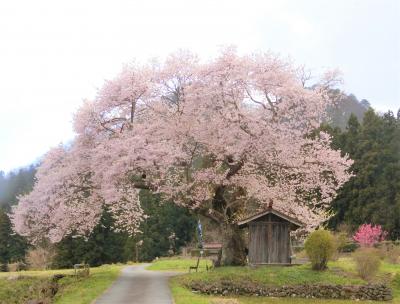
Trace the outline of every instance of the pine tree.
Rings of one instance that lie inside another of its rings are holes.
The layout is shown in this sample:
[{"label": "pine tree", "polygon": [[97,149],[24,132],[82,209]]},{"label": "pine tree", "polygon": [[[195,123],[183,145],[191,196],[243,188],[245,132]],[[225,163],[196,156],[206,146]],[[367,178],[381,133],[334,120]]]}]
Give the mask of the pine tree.
[{"label": "pine tree", "polygon": [[[113,225],[114,221],[108,212],[104,212],[100,222],[93,231],[87,238],[68,236],[56,245],[57,255],[53,267],[58,268],[69,268],[78,263],[87,263],[92,266],[96,266],[104,264],[120,262],[125,262],[129,260],[136,260],[136,250],[138,250],[138,257],[140,261],[150,261],[157,257],[168,255],[171,248],[174,253],[178,253],[180,248],[192,240],[195,230],[196,221],[192,215],[186,209],[179,207],[172,203],[166,203],[160,204],[160,199],[157,195],[153,195],[148,191],[142,191],[140,197],[145,212],[148,217],[140,226],[140,233],[133,237],[129,237],[126,233],[122,233],[113,231]],[[174,242],[169,238],[173,233],[175,235]],[[136,247],[140,241],[141,245]]]},{"label": "pine tree", "polygon": [[[131,246],[129,252],[133,254],[135,250],[135,244],[142,240],[143,242],[139,249],[139,260],[144,261],[150,261],[157,257],[167,256],[171,249],[173,254],[179,252],[180,248],[190,242],[194,236],[196,229],[196,221],[193,215],[189,213],[187,209],[177,206],[171,202],[160,204],[160,196],[151,194],[149,191],[142,191],[140,197],[143,208],[148,217],[140,226],[142,233],[136,236],[131,242]],[[174,236],[174,241],[169,237]],[[133,256],[131,259],[134,260]]]},{"label": "pine tree", "polygon": [[5,212],[1,209],[0,210],[0,271],[7,271],[7,265],[9,257],[9,237],[11,233],[10,224],[9,220]]},{"label": "pine tree", "polygon": [[71,235],[65,238],[58,244],[56,246],[57,253],[53,267],[58,268],[71,268],[74,264],[87,263],[93,266],[98,266],[103,264],[107,264],[121,262],[125,262],[124,249],[128,236],[124,233],[120,233],[113,231],[112,227],[113,223],[113,219],[108,212],[104,212],[99,223],[87,239],[80,237],[75,237]]},{"label": "pine tree", "polygon": [[355,116],[350,117],[346,131],[337,133],[331,132],[334,137],[334,145],[349,155],[355,161],[351,169],[355,175],[342,187],[332,205],[335,216],[330,220],[329,225],[334,228],[344,221],[355,229],[360,225],[366,223],[379,224],[390,233],[390,238],[395,239],[400,237],[400,119],[395,117],[391,111],[382,116],[378,115],[371,109],[366,112],[361,126]]},{"label": "pine tree", "polygon": [[27,248],[27,243],[22,237],[18,235],[13,232],[11,223],[9,218],[6,212],[0,207],[0,271],[3,270],[3,271],[7,270],[7,264],[11,262],[23,261],[24,259]]}]

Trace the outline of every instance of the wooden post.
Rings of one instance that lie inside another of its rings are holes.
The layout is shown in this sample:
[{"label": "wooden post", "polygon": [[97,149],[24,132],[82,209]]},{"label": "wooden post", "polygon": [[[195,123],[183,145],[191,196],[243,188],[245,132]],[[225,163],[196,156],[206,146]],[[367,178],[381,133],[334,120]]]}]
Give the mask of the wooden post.
[{"label": "wooden post", "polygon": [[135,263],[138,263],[138,243],[136,243],[135,246]]}]

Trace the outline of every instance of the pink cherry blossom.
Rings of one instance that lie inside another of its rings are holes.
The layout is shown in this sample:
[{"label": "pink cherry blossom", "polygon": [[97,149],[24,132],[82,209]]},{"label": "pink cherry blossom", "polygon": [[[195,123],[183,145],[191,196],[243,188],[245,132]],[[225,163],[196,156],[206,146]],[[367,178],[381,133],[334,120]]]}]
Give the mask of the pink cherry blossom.
[{"label": "pink cherry blossom", "polygon": [[86,101],[73,118],[77,137],[70,148],[56,147],[46,155],[38,171],[36,184],[32,192],[20,198],[19,205],[13,209],[12,219],[17,232],[34,240],[47,235],[55,243],[68,234],[88,234],[97,223],[103,209],[108,208],[116,219],[116,228],[135,233],[144,216],[138,196],[140,189],[147,189],[161,194],[165,200],[171,200],[219,223],[233,223],[254,208],[261,209],[273,198],[275,208],[300,218],[311,229],[329,217],[327,209],[337,190],[352,175],[347,171],[352,162],[348,156],[330,148],[331,139],[328,134],[322,132],[312,138],[309,134],[319,126],[327,107],[332,101],[329,94],[330,85],[335,82],[336,73],[328,74],[311,88],[306,88],[298,69],[291,63],[271,53],[240,56],[230,47],[210,62],[200,62],[194,54],[182,51],[172,55],[163,63],[152,62],[146,65],[132,64],[125,67],[115,79],[107,81],[94,100]]}]

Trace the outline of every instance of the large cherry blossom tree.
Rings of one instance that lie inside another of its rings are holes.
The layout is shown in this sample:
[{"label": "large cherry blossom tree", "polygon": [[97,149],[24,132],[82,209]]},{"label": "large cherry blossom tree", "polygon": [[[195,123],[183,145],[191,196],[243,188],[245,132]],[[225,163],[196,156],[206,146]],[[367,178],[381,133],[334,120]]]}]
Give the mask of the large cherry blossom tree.
[{"label": "large cherry blossom tree", "polygon": [[240,250],[241,242],[234,222],[256,209],[262,209],[272,199],[276,208],[300,219],[311,229],[330,217],[327,208],[337,189],[351,177],[347,171],[352,161],[330,147],[330,136],[322,132],[315,132],[332,100],[329,93],[336,80],[334,73],[328,73],[311,87],[306,87],[304,73],[289,62],[271,53],[240,56],[232,49],[225,49],[215,60],[204,63],[189,52],[180,52],[171,56],[163,63],[152,62],[146,65],[132,64],[126,66],[116,78],[105,83],[94,100],[85,102],[74,118],[77,136],[71,147],[55,147],[45,157],[38,171],[36,185],[31,193],[21,198],[12,215],[15,231],[36,241],[45,235],[56,243],[69,234],[87,234],[94,228],[104,208],[109,208],[116,220],[116,228],[135,233],[144,216],[137,196],[141,188],[160,193],[165,200],[170,200],[208,218],[221,228],[225,249],[226,263],[236,263],[231,252]]}]

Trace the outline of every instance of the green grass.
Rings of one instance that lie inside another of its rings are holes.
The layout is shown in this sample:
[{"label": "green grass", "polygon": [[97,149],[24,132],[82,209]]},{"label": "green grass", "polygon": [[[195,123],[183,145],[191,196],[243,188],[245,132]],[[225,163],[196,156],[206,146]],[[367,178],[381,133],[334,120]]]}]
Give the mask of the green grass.
[{"label": "green grass", "polygon": [[64,278],[59,281],[61,291],[56,295],[54,304],[88,304],[90,303],[104,292],[118,277],[123,266],[121,265],[105,265],[97,268],[91,268],[91,273],[89,278],[77,280],[72,277],[68,277]]},{"label": "green grass", "polygon": [[[197,258],[162,258],[155,261],[153,261],[151,265],[146,268],[149,270],[166,271],[188,272],[190,266],[195,266],[197,262]],[[201,259],[199,265],[198,271],[202,272],[206,270],[206,266],[210,267],[213,263],[209,260],[205,259]]]},{"label": "green grass", "polygon": [[60,270],[55,270],[35,271],[31,270],[29,271],[9,272],[0,272],[0,279],[5,278],[7,278],[11,276],[20,276],[39,277],[49,277],[55,274],[73,274],[75,270],[67,269],[58,269]]},{"label": "green grass", "polygon": [[[206,283],[221,279],[250,280],[270,285],[285,285],[307,283],[354,284],[362,284],[366,282],[356,277],[355,265],[350,258],[343,258],[329,264],[330,270],[323,272],[313,272],[308,265],[288,267],[260,267],[255,269],[247,267],[225,267],[206,272],[205,264],[211,265],[210,261],[202,260],[200,266],[200,272],[181,275],[172,279],[170,285],[176,304],[209,304],[226,298],[201,295],[192,292],[182,285],[193,280],[200,280]],[[89,304],[106,290],[119,275],[122,265],[107,265],[91,269],[90,278],[77,280],[72,277],[65,277],[59,281],[60,288],[54,300],[55,304]],[[30,286],[39,286],[53,275],[58,273],[71,274],[73,270],[51,270],[47,271],[26,271],[15,273],[0,273],[0,304],[18,304],[25,303],[28,298]],[[239,304],[319,304],[354,304],[354,301],[338,300],[306,299],[254,297],[236,297]],[[178,259],[161,259],[153,263],[148,269],[152,270],[188,272],[188,267],[196,265],[197,259]],[[392,279],[392,283],[395,299],[391,303],[400,304],[400,265],[395,265],[383,263],[378,277],[389,275]],[[21,275],[25,278],[18,280],[9,280],[5,278],[15,275]],[[346,277],[341,276],[345,273]]]},{"label": "green grass", "polygon": [[[205,282],[209,282],[222,279],[249,280],[261,282],[266,284],[275,285],[310,283],[352,284],[361,284],[366,283],[362,280],[357,278],[344,278],[339,274],[332,271],[322,272],[313,272],[307,264],[302,266],[286,267],[262,267],[254,269],[247,267],[225,267],[216,269],[208,272],[202,271],[198,273],[186,274],[171,279],[170,284],[171,290],[176,304],[209,304],[225,298],[218,296],[210,296],[194,293],[182,285],[193,280],[201,280]],[[238,297],[236,299],[242,304],[272,304],[276,303],[289,304],[316,304],[320,303],[327,304],[339,304],[354,303],[354,301],[332,300],[310,299],[276,298]],[[197,260],[167,259],[169,260],[159,260],[148,268],[155,270],[182,270],[187,271],[190,264]]]},{"label": "green grass", "polygon": [[[353,260],[349,257],[344,257],[346,258],[341,258],[337,261],[329,262],[329,267],[337,267],[341,268],[346,271],[355,275],[357,274],[355,262],[354,264]],[[390,274],[394,276],[395,274],[400,272],[400,264],[391,264],[386,262],[382,262],[380,269],[380,274]]]},{"label": "green grass", "polygon": [[[393,293],[395,299],[394,303],[400,303],[400,264],[391,264],[386,262],[382,262],[379,273],[375,278],[376,281],[387,282],[388,280],[391,281],[391,285]],[[347,257],[348,258],[342,258],[338,261],[330,262],[329,265],[331,267],[335,267],[340,268],[344,270],[348,273],[354,276],[357,276],[356,266],[351,258]]]},{"label": "green grass", "polygon": [[[283,298],[239,298],[239,304],[273,304],[277,303],[282,304],[351,304],[360,303],[352,300],[335,300],[313,299],[303,299]],[[368,301],[362,301],[361,303],[383,303],[387,303],[386,302]],[[389,303],[395,303],[393,302],[388,302]]]},{"label": "green grass", "polygon": [[180,285],[179,281],[175,278],[170,281],[170,287],[174,298],[175,304],[188,304],[186,303],[195,304],[208,304],[213,299],[218,299],[215,297],[207,296],[196,294],[185,288]]},{"label": "green grass", "polygon": [[0,279],[0,304],[17,304],[24,303],[33,296],[36,295],[40,285],[46,281],[41,278],[35,277],[30,277],[19,280],[9,280],[3,279],[5,278]]},{"label": "green grass", "polygon": [[[119,275],[122,265],[106,265],[90,269],[90,276],[87,278],[66,277],[59,280],[59,289],[54,299],[54,303],[59,304],[89,304],[106,290]],[[74,270],[49,270],[47,271],[24,271],[18,272],[0,273],[0,304],[21,304],[26,302],[26,300],[38,295],[37,288],[32,288],[39,286],[49,280],[50,277],[55,274],[72,274]],[[23,277],[17,280],[8,280],[7,277],[18,276],[18,275]]]},{"label": "green grass", "polygon": [[[256,268],[242,267],[225,267],[216,269],[212,271],[188,274],[181,275],[171,279],[170,285],[176,304],[183,304],[187,303],[196,304],[203,304],[216,303],[223,298],[219,296],[215,297],[194,293],[183,286],[192,281],[200,281],[207,283],[223,279],[245,281],[249,280],[269,285],[286,285],[307,283],[310,284],[316,283],[337,284],[365,284],[366,282],[357,277],[355,266],[350,258],[343,258],[337,261],[329,263],[329,270],[322,272],[318,272],[312,271],[309,265],[286,267],[268,266]],[[242,304],[267,304],[271,303],[294,304],[353,304],[356,302],[349,300],[337,300],[286,298],[250,297],[236,297],[235,299]],[[389,264],[384,262],[381,267],[380,272],[376,279],[380,282],[382,277],[391,278],[391,285],[393,289],[394,300],[388,303],[393,303],[400,304],[400,265]],[[174,265],[175,269],[180,267],[176,264],[183,263],[179,260],[170,260],[168,265]],[[162,268],[165,264],[162,260],[158,266]],[[374,301],[365,301],[365,303],[372,302]]]},{"label": "green grass", "polygon": [[358,278],[344,277],[340,274],[333,271],[321,271],[319,272],[313,271],[309,265],[302,265],[300,266],[283,267],[279,266],[265,266],[256,268],[244,267],[221,267],[209,272],[205,272],[195,273],[180,277],[183,283],[186,283],[192,281],[201,281],[205,283],[209,283],[222,280],[247,281],[252,281],[271,286],[292,285],[304,284],[305,283],[311,284],[315,283],[324,284],[364,284],[366,282]]}]

